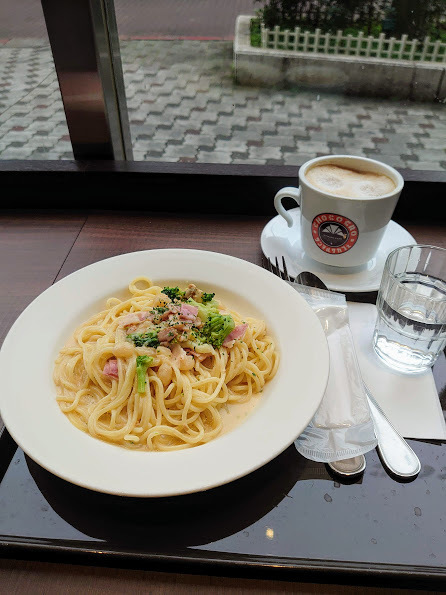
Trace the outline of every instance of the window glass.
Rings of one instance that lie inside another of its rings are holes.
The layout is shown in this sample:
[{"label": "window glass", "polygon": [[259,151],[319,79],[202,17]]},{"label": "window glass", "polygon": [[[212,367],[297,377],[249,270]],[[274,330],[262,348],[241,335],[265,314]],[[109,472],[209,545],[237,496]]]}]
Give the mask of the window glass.
[{"label": "window glass", "polygon": [[[445,112],[446,82],[444,75],[446,52],[445,4],[443,0],[421,3],[410,0],[354,0],[350,2],[320,0],[228,1],[187,2],[177,0],[122,4],[116,0],[116,10],[134,155],[135,160],[172,162],[298,165],[315,156],[329,154],[356,154],[378,159],[396,167],[429,170],[446,170],[446,116]],[[253,21],[259,9],[272,32],[264,35],[264,51],[260,25]]]},{"label": "window glass", "polygon": [[[134,160],[171,162],[298,165],[315,156],[329,154],[354,154],[377,158],[396,167],[424,170],[446,170],[446,75],[446,3],[442,0],[420,3],[415,0],[229,0],[150,0],[116,0],[115,4],[125,82]],[[3,16],[0,22],[0,159],[73,159],[73,155],[58,84],[39,0],[2,0]]]},{"label": "window glass", "polygon": [[0,21],[0,159],[73,159],[73,155],[54,64],[46,31],[40,0],[2,0],[2,17]]}]

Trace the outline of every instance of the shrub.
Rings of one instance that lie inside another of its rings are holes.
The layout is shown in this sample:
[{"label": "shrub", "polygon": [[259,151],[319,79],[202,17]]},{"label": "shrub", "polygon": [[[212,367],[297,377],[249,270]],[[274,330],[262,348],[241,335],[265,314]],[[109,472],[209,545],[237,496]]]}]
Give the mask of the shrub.
[{"label": "shrub", "polygon": [[383,31],[388,35],[399,36],[406,33],[410,38],[422,39],[426,36],[436,39],[446,39],[446,0],[427,0],[423,2],[419,0],[255,0],[263,6],[258,12],[260,18],[268,29],[278,25],[283,29],[293,29],[298,26],[312,31],[318,28],[325,32],[334,32],[340,29],[354,34],[360,31],[367,35],[376,35]]},{"label": "shrub", "polygon": [[389,15],[392,22],[391,33],[397,36],[404,34],[408,34],[409,38],[424,39],[427,35],[433,39],[439,39],[446,41],[446,0],[428,0],[423,2],[419,0],[393,0]]},{"label": "shrub", "polygon": [[384,18],[386,7],[390,4],[390,0],[332,0],[328,1],[320,0],[255,0],[259,3],[263,3],[263,8],[259,10],[259,15],[268,29],[278,25],[282,28],[288,28],[293,29],[297,26],[311,30],[318,28],[325,32],[333,32],[339,29],[356,28],[365,29],[364,33],[370,33],[372,28]]}]

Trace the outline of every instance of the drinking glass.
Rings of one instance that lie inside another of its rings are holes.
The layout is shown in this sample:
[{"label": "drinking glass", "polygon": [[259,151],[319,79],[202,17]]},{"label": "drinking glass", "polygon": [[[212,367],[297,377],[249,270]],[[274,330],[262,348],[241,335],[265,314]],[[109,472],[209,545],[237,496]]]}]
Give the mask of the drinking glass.
[{"label": "drinking glass", "polygon": [[446,344],[446,249],[425,245],[411,245],[399,248],[390,253],[386,261],[377,301],[378,316],[374,332],[373,341],[374,350],[384,363],[398,371],[408,373],[422,372],[432,366]]}]

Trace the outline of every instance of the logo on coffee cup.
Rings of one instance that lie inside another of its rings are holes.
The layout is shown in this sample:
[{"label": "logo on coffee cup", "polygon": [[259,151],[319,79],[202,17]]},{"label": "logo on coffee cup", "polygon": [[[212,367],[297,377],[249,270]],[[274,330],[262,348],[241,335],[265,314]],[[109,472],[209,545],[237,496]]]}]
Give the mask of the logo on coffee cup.
[{"label": "logo on coffee cup", "polygon": [[312,225],[312,236],[317,246],[323,251],[330,254],[342,254],[348,251],[353,247],[357,240],[359,235],[358,229],[355,223],[349,219],[340,215],[329,213],[325,213],[316,216],[313,220]]}]

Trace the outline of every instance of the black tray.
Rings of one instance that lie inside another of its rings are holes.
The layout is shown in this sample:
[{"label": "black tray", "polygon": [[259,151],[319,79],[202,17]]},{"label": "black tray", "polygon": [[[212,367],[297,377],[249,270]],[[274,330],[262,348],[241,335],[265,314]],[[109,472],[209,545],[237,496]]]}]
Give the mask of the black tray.
[{"label": "black tray", "polygon": [[[367,454],[367,468],[363,477],[353,482],[344,482],[331,475],[327,467],[300,457],[293,445],[261,469],[228,485],[199,494],[163,499],[138,499],[104,495],[75,486],[55,477],[23,454],[5,429],[0,440],[0,545],[3,556],[189,572],[292,579],[411,586],[444,585],[446,577],[446,451],[443,442],[409,440],[422,463],[422,470],[416,480],[405,482],[390,477],[384,469],[375,450]],[[446,361],[443,353],[433,370],[444,410],[446,398]]]}]

